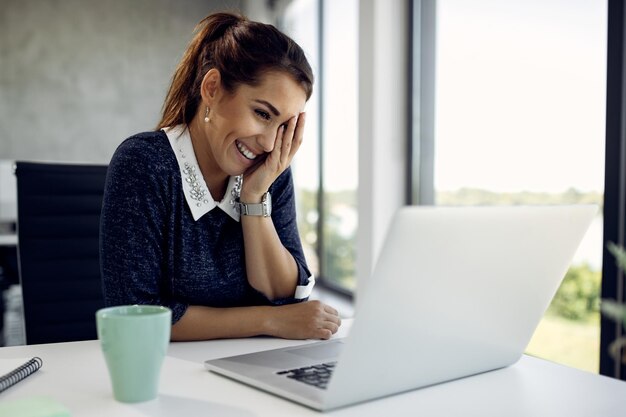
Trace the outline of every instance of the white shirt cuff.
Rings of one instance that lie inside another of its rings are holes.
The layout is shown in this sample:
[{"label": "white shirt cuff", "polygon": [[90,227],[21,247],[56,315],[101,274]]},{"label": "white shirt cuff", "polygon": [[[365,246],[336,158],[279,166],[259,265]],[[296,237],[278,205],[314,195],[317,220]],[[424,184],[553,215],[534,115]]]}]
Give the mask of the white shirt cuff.
[{"label": "white shirt cuff", "polygon": [[296,288],[294,298],[297,299],[304,299],[310,296],[312,292],[313,288],[315,284],[315,279],[313,275],[311,275],[308,279],[308,284],[306,285],[300,285],[296,286]]}]

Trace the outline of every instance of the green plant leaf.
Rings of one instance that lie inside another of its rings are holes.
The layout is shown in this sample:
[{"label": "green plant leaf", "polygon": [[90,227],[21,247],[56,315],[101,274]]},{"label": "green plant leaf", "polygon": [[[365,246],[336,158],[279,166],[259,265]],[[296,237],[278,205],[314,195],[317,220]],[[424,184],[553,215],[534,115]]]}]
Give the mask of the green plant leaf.
[{"label": "green plant leaf", "polygon": [[622,247],[612,242],[607,242],[607,248],[616,259],[616,264],[624,271],[626,271],[626,250]]},{"label": "green plant leaf", "polygon": [[626,350],[623,349],[626,345],[626,337],[620,337],[615,340],[610,344],[608,348],[610,356],[616,360],[622,363],[626,364]]},{"label": "green plant leaf", "polygon": [[600,306],[602,313],[607,317],[619,323],[622,323],[626,327],[626,306],[616,301],[607,299],[603,299]]}]

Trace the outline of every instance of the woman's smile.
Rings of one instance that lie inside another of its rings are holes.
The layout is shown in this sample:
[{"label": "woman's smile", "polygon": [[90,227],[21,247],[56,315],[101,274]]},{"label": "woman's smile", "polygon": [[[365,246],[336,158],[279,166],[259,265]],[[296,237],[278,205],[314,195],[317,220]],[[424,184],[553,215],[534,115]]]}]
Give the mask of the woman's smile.
[{"label": "woman's smile", "polygon": [[247,147],[242,143],[240,141],[236,141],[236,146],[239,151],[246,159],[250,160],[254,160],[258,155],[253,152]]}]

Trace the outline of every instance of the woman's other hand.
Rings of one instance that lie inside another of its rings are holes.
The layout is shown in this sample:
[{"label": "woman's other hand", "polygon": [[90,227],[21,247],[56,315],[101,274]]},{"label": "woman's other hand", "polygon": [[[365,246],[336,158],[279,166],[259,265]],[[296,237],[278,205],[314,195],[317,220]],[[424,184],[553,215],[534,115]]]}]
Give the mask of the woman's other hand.
[{"label": "woman's other hand", "polygon": [[270,313],[267,325],[270,335],[287,339],[328,339],[337,332],[341,324],[341,320],[338,313],[334,308],[316,300],[274,307],[271,307]]}]

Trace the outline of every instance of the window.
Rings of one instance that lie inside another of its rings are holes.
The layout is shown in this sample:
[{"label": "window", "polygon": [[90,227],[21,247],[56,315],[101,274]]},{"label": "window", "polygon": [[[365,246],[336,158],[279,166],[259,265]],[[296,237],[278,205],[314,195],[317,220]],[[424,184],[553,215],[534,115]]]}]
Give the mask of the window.
[{"label": "window", "polygon": [[[604,242],[626,246],[624,239],[625,235],[626,191],[625,181],[626,163],[623,152],[626,148],[626,139],[624,109],[626,105],[626,95],[623,88],[624,82],[624,63],[625,41],[624,22],[625,10],[623,2],[610,0],[608,4],[607,43],[607,88],[605,183],[605,192],[603,209],[604,219]],[[604,315],[601,320],[600,370],[602,374],[626,380],[626,364],[610,353],[610,346],[624,335],[623,324]],[[602,299],[613,299],[623,303],[626,298],[626,287],[624,283],[624,272],[616,263],[614,257],[605,247],[603,261]]]},{"label": "window", "polygon": [[296,184],[299,227],[308,262],[318,279],[332,287],[348,293],[355,288],[355,243],[358,218],[356,204],[358,181],[358,150],[357,146],[358,114],[358,2],[354,0],[295,0],[288,7],[283,20],[283,29],[303,47],[316,75],[315,91],[307,106],[307,123],[304,142],[294,161],[294,180]]},{"label": "window", "polygon": [[[450,205],[483,204],[545,204],[590,202],[603,203],[604,163],[607,2],[556,0],[537,2],[522,2],[511,0],[438,0],[437,4],[435,82],[433,181],[435,204]],[[563,283],[528,347],[527,353],[598,373],[599,343],[599,294],[602,263],[603,221],[600,213],[583,242]]]}]

